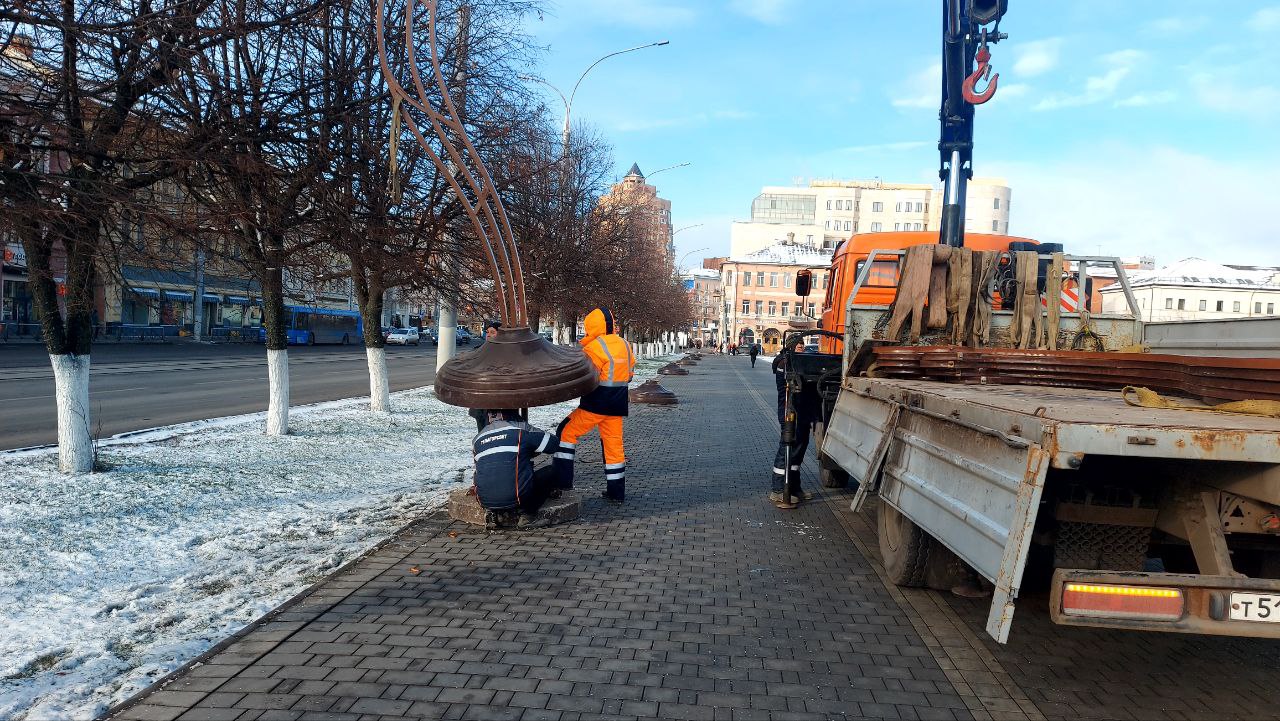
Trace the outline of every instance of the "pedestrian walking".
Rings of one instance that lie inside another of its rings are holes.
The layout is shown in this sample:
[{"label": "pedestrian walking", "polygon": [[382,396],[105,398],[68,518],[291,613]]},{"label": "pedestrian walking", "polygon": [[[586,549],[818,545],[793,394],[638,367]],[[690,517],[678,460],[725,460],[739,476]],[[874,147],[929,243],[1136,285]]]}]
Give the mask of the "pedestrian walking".
[{"label": "pedestrian walking", "polygon": [[553,461],[558,470],[559,487],[567,489],[573,487],[576,446],[580,438],[598,427],[603,451],[606,488],[602,494],[606,499],[620,503],[625,500],[625,455],[623,437],[623,421],[629,410],[628,386],[633,374],[635,359],[629,344],[616,332],[613,316],[607,309],[597,308],[587,315],[584,323],[585,337],[578,342],[598,372],[599,386],[580,400],[580,405],[556,429],[561,442]]},{"label": "pedestrian walking", "polygon": [[749,352],[751,367],[754,368],[756,364],[757,358],[759,354],[760,347],[757,343],[752,343],[749,348]]}]

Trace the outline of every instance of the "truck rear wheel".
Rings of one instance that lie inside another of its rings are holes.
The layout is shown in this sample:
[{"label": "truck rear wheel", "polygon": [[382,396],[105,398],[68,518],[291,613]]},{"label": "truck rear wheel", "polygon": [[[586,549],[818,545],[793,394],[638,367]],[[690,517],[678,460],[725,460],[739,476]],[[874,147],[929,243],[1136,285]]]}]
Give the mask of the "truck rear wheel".
[{"label": "truck rear wheel", "polygon": [[915,587],[925,586],[928,580],[929,556],[934,544],[933,538],[903,514],[882,500],[877,511],[879,544],[883,564],[887,575],[893,583],[900,586]]},{"label": "truck rear wheel", "polygon": [[849,481],[848,473],[822,454],[821,450],[823,445],[825,427],[825,423],[815,423],[814,438],[817,451],[816,455],[818,463],[820,485],[825,488],[846,488]]}]

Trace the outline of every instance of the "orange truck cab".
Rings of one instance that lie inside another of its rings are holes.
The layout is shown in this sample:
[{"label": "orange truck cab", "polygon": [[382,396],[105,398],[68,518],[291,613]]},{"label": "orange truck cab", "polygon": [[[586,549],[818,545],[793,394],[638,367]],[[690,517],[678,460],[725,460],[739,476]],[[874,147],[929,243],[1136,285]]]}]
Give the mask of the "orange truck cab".
[{"label": "orange truck cab", "polygon": [[[839,246],[834,254],[828,277],[821,315],[821,328],[843,335],[845,328],[845,316],[849,293],[853,290],[859,273],[873,251],[881,250],[894,251],[917,245],[938,243],[938,234],[934,231],[914,231],[910,232],[885,232],[856,234]],[[858,291],[854,303],[870,305],[889,305],[895,298],[899,272],[899,258],[877,258],[873,263],[866,281]],[[1011,243],[1039,243],[1030,239],[1005,235],[965,233],[964,246],[977,251],[1008,251]],[[841,353],[842,342],[828,336],[821,336],[820,351],[826,353]]]}]

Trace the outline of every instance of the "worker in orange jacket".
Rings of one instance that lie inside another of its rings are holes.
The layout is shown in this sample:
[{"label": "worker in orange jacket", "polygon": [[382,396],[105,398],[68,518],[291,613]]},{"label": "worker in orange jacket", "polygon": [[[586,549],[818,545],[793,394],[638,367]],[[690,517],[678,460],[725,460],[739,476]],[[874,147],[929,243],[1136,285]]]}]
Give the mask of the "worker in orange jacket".
[{"label": "worker in orange jacket", "polygon": [[615,322],[609,310],[598,307],[589,313],[584,322],[585,337],[578,341],[598,372],[600,386],[580,399],[580,405],[560,425],[556,434],[560,440],[559,450],[553,456],[560,488],[572,488],[576,448],[579,438],[598,427],[603,449],[606,489],[602,494],[606,499],[620,503],[625,500],[625,458],[623,436],[623,419],[628,413],[629,402],[628,389],[633,373],[635,358],[628,343],[615,332]]}]

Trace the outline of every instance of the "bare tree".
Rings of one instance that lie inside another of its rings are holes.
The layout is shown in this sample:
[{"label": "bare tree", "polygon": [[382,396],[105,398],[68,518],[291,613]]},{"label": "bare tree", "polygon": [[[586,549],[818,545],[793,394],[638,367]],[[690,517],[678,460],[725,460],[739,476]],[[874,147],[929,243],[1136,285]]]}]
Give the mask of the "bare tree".
[{"label": "bare tree", "polygon": [[168,120],[158,100],[190,56],[220,43],[223,31],[198,24],[209,0],[29,0],[0,7],[0,230],[22,242],[27,256],[33,300],[55,377],[60,465],[65,472],[90,472],[93,462],[88,395],[94,293],[102,270],[118,267],[107,255],[110,237],[123,217],[136,221],[156,208],[138,200],[138,194],[173,173],[186,145],[169,132]]},{"label": "bare tree", "polygon": [[261,286],[269,387],[266,433],[272,435],[288,434],[289,376],[284,298],[284,269],[317,241],[307,231],[307,222],[318,205],[315,186],[325,166],[317,131],[333,111],[313,81],[317,69],[307,49],[309,36],[321,30],[321,4],[296,4],[285,0],[213,0],[204,21],[231,30],[225,42],[195,55],[176,76],[170,102],[183,131],[199,149],[199,156],[183,170],[184,187],[204,208],[206,220],[235,246],[244,264]]}]

